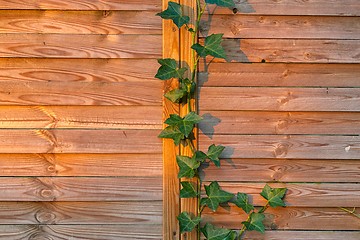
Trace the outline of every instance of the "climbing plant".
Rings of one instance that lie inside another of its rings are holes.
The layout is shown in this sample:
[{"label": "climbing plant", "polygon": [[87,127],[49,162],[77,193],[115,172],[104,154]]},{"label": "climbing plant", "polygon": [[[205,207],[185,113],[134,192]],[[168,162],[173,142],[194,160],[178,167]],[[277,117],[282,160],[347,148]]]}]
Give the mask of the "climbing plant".
[{"label": "climbing plant", "polygon": [[[240,239],[246,230],[264,232],[265,228],[263,222],[265,218],[264,212],[270,207],[286,206],[283,200],[286,192],[286,188],[272,188],[268,185],[265,185],[260,194],[266,201],[265,205],[261,207],[256,207],[251,203],[248,195],[244,193],[239,192],[235,194],[223,190],[218,182],[214,181],[205,186],[202,181],[200,172],[204,170],[203,165],[213,164],[217,167],[221,166],[220,158],[225,148],[223,145],[210,145],[206,152],[197,149],[194,143],[195,137],[193,133],[196,125],[202,121],[202,117],[197,114],[192,107],[191,100],[194,99],[197,87],[196,82],[199,59],[208,57],[226,59],[226,54],[221,44],[222,42],[223,34],[214,34],[207,36],[202,44],[197,42],[197,37],[199,30],[201,18],[207,8],[207,4],[214,4],[220,7],[224,7],[233,8],[235,5],[233,0],[207,0],[203,1],[197,0],[197,8],[193,10],[196,15],[195,23],[193,27],[190,26],[190,17],[184,14],[184,6],[175,2],[169,2],[167,9],[157,14],[160,18],[171,20],[179,29],[184,28],[191,34],[192,38],[191,54],[194,60],[194,64],[192,68],[188,67],[181,67],[175,59],[167,58],[158,60],[160,67],[155,77],[161,80],[177,79],[179,83],[179,87],[164,94],[164,96],[171,101],[175,103],[182,104],[187,106],[187,110],[185,114],[181,116],[177,114],[171,114],[169,118],[165,120],[166,127],[159,135],[160,138],[168,138],[173,139],[175,145],[180,145],[189,146],[192,152],[191,156],[183,155],[176,156],[176,160],[179,167],[178,178],[182,179],[181,182],[180,198],[197,198],[199,204],[198,205],[196,214],[185,212],[181,212],[177,217],[179,224],[181,233],[197,231],[198,237],[203,234],[206,239],[215,240],[229,240]],[[215,212],[221,204],[232,204],[238,207],[247,214],[248,218],[239,225],[240,232],[216,226],[204,220],[202,216],[203,211],[206,207]],[[185,77],[186,71],[188,76],[192,77]],[[201,193],[205,190],[204,194]]]}]

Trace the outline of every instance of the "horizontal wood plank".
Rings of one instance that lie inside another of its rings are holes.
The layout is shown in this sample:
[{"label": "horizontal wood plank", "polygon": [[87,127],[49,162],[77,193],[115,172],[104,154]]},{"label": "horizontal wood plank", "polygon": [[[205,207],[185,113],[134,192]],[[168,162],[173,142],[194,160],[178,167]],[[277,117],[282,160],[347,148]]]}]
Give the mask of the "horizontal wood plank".
[{"label": "horizontal wood plank", "polygon": [[5,81],[0,83],[0,105],[64,105],[75,105],[79,106],[90,105],[116,105],[120,106],[127,105],[144,105],[161,106],[161,97],[162,93],[161,86],[161,81],[155,82],[148,81],[138,82],[87,82],[47,82],[25,81]]},{"label": "horizontal wood plank", "polygon": [[204,66],[202,66],[202,71],[199,75],[199,83],[204,86],[274,86],[288,87],[292,86],[299,87],[360,87],[360,83],[358,80],[360,76],[360,64],[305,64],[304,63],[298,64],[294,63],[284,64],[280,63],[276,64],[270,63],[255,63],[251,64],[243,63],[212,63],[204,73]]},{"label": "horizontal wood plank", "polygon": [[214,135],[212,140],[206,136],[200,135],[199,139],[200,149],[207,149],[207,146],[211,145],[212,143],[226,146],[226,148],[222,155],[223,158],[267,158],[312,159],[353,159],[360,160],[360,136],[335,136],[285,135],[284,136],[278,135]]},{"label": "horizontal wood plank", "polygon": [[246,111],[200,111],[200,115],[202,115],[204,119],[199,125],[200,130],[208,136],[226,134],[323,134],[356,135],[360,134],[360,112],[281,112],[268,112]]},{"label": "horizontal wood plank", "polygon": [[[342,230],[352,230],[359,231],[359,223],[355,217],[343,211],[339,208],[296,208],[288,207],[286,208],[267,209],[265,213],[266,217],[264,221],[264,224],[267,229],[277,230],[314,230],[318,231],[325,230],[331,231]],[[241,225],[239,223],[246,220],[247,216],[243,211],[236,207],[232,207],[230,208],[219,208],[219,212],[213,213],[207,209],[205,210],[203,215],[205,219],[211,221],[219,226],[223,226],[235,229],[240,229]]]},{"label": "horizontal wood plank", "polygon": [[236,16],[226,15],[215,15],[211,17],[207,15],[204,15],[200,31],[203,36],[221,32],[224,33],[224,38],[239,38],[243,39],[250,38],[275,39],[356,39],[360,39],[360,18],[356,17],[330,17],[308,16],[250,16],[241,14]]},{"label": "horizontal wood plank", "polygon": [[340,239],[353,240],[358,240],[360,237],[360,231],[283,231],[269,230],[262,234],[255,231],[248,232],[250,231],[246,231],[242,239],[247,240],[253,239],[260,240],[288,240],[294,238],[295,235],[297,240],[336,240]]},{"label": "horizontal wood plank", "polygon": [[346,16],[360,16],[360,3],[356,0],[346,0],[346,5],[344,2],[336,0],[322,0],[308,1],[286,0],[277,1],[271,0],[234,0],[235,4],[235,8],[218,8],[214,5],[209,5],[209,12],[216,14],[232,14],[236,13],[240,14],[261,15],[323,15]]},{"label": "horizontal wood plank", "polygon": [[43,34],[0,34],[0,57],[10,57],[8,58],[21,57],[26,58],[30,57],[37,58],[161,58],[161,35],[91,35]]},{"label": "horizontal wood plank", "polygon": [[200,90],[199,104],[201,109],[204,111],[215,110],[232,110],[287,111],[360,111],[360,88],[254,88],[248,87],[244,88],[226,87],[207,87]]},{"label": "horizontal wood plank", "polygon": [[332,182],[337,183],[342,182],[347,183],[354,182],[358,182],[360,178],[359,167],[359,160],[333,160],[329,159],[323,160],[306,160],[298,159],[294,160],[280,159],[225,159],[221,161],[221,168],[217,168],[212,164],[205,169],[205,173],[202,174],[204,181],[215,181],[215,180],[227,182],[269,182],[273,181],[290,182]]},{"label": "horizontal wood plank", "polygon": [[1,215],[0,224],[62,224],[99,224],[106,225],[113,224],[140,225],[160,225],[162,221],[161,219],[162,211],[162,201],[147,201],[145,202],[0,202],[0,217]]},{"label": "horizontal wood plank", "polygon": [[23,201],[92,201],[100,202],[119,201],[161,201],[162,193],[162,178],[135,177],[117,178],[89,177],[26,177],[22,178],[4,177],[0,179],[0,201],[12,201],[16,202]]},{"label": "horizontal wood plank", "polygon": [[[293,39],[227,39],[222,42],[227,55],[226,62],[244,62],[242,63],[259,62],[286,63],[360,63],[360,41],[354,40],[315,40]],[[225,62],[221,59],[215,59],[215,62]],[[199,42],[203,43],[203,39]]]},{"label": "horizontal wood plank", "polygon": [[156,12],[150,11],[115,11],[111,12],[107,11],[54,11],[32,10],[4,10],[0,12],[0,33],[16,33],[69,34],[161,34],[161,17],[155,16]]},{"label": "horizontal wood plank", "polygon": [[90,240],[117,240],[120,238],[123,240],[132,240],[141,237],[141,239],[161,239],[162,237],[161,225],[144,225],[140,227],[138,225],[128,224],[121,225],[0,225],[0,239],[5,240],[32,239],[62,239],[83,240],[84,238]]},{"label": "horizontal wood plank", "polygon": [[157,10],[161,11],[161,0],[154,0],[150,1],[146,0],[96,0],[98,1],[90,0],[62,0],[61,2],[57,1],[47,0],[28,0],[25,2],[21,0],[0,0],[0,9],[47,9],[70,10]]},{"label": "horizontal wood plank", "polygon": [[161,140],[157,137],[159,130],[63,130],[65,129],[55,130],[38,129],[30,130],[20,130],[4,129],[0,131],[0,153],[161,153]]},{"label": "horizontal wood plank", "polygon": [[15,176],[91,176],[116,177],[156,177],[161,178],[162,174],[162,159],[161,154],[0,154],[0,176],[6,176],[10,177]]},{"label": "horizontal wood plank", "polygon": [[[271,183],[270,186],[274,188],[288,188],[284,200],[287,207],[316,207],[320,208],[325,207],[360,207],[360,186],[356,183],[352,184],[344,183],[340,184],[336,183]],[[223,190],[236,194],[238,192],[242,192],[250,195],[251,202],[256,206],[265,206],[266,201],[260,194],[266,183],[244,183],[236,182],[232,183],[228,182],[221,182],[220,184]],[[203,184],[209,185],[208,181]]]}]

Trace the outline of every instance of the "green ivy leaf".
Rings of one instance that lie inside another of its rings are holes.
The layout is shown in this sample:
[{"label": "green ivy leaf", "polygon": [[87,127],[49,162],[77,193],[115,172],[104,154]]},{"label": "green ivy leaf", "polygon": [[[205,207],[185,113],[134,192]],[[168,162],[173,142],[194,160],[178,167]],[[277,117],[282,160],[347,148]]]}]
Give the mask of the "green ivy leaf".
[{"label": "green ivy leaf", "polygon": [[174,90],[167,92],[164,96],[172,102],[174,103],[178,103],[180,99],[182,99],[185,95],[186,97],[187,91],[180,89],[174,89]]},{"label": "green ivy leaf", "polygon": [[230,200],[234,197],[234,194],[221,190],[219,185],[217,181],[213,181],[209,186],[205,186],[206,193],[208,197],[206,198],[202,198],[201,201],[201,205],[206,205],[215,212],[220,203],[228,202]]},{"label": "green ivy leaf", "polygon": [[266,199],[271,207],[285,206],[285,204],[283,200],[283,196],[284,197],[287,190],[286,188],[272,188],[268,185],[266,184],[260,194],[262,196]]},{"label": "green ivy leaf", "polygon": [[224,151],[225,147],[220,145],[216,146],[217,145],[212,144],[208,149],[207,155],[210,160],[218,167],[220,167],[220,161],[219,157],[223,151]]},{"label": "green ivy leaf", "polygon": [[182,78],[183,75],[187,69],[185,68],[178,68],[178,65],[176,60],[175,59],[167,58],[165,59],[158,59],[158,63],[162,65],[161,66],[158,70],[157,75],[156,73],[155,77],[161,80],[167,80],[173,78]]},{"label": "green ivy leaf", "polygon": [[178,178],[186,177],[189,178],[193,178],[195,175],[197,169],[199,168],[200,164],[194,157],[192,158],[190,158],[186,156],[176,156],[177,162],[178,165],[180,169],[178,174]]},{"label": "green ivy leaf", "polygon": [[188,137],[189,135],[192,131],[195,125],[195,124],[199,123],[202,119],[202,117],[201,117],[194,112],[190,112],[183,118],[176,114],[171,114],[169,118],[167,119],[166,119],[165,123],[173,127],[178,129],[185,137]]},{"label": "green ivy leaf", "polygon": [[237,233],[234,231],[230,229],[216,227],[213,225],[209,223],[205,223],[207,224],[202,228],[201,227],[201,232],[203,233],[207,240],[235,240],[237,236]]},{"label": "green ivy leaf", "polygon": [[196,151],[195,153],[195,157],[197,161],[202,162],[203,162],[208,158],[206,154],[204,152],[200,151]]},{"label": "green ivy leaf", "polygon": [[210,55],[214,57],[226,59],[226,55],[225,51],[221,45],[223,34],[213,34],[205,38],[205,44],[203,47],[202,45],[198,43],[194,44],[191,48],[195,50],[199,56],[204,57],[208,55]]},{"label": "green ivy leaf", "polygon": [[185,138],[184,134],[181,132],[180,131],[177,127],[173,126],[169,126],[162,130],[162,132],[157,136],[160,138],[169,138],[174,140],[175,145],[179,145],[181,140]]},{"label": "green ivy leaf", "polygon": [[200,223],[201,219],[199,216],[195,217],[194,217],[192,213],[190,216],[190,214],[186,212],[183,212],[177,216],[178,222],[179,220],[180,229],[181,233],[188,232],[190,232]]},{"label": "green ivy leaf", "polygon": [[166,119],[164,123],[168,124],[168,125],[176,127],[180,125],[183,120],[179,115],[175,114],[170,114],[170,117],[167,119]]},{"label": "green ivy leaf", "polygon": [[236,199],[232,201],[237,206],[240,208],[242,208],[248,215],[250,212],[250,211],[254,210],[254,206],[253,205],[249,203],[248,195],[244,193],[240,193],[240,191],[237,195]]},{"label": "green ivy leaf", "polygon": [[228,7],[234,7],[235,5],[234,1],[232,0],[205,0],[206,3],[212,4],[216,4],[217,6]]},{"label": "green ivy leaf", "polygon": [[195,185],[191,182],[181,182],[182,187],[183,187],[180,191],[180,197],[183,198],[194,198],[198,196],[198,194]]},{"label": "green ivy leaf", "polygon": [[257,213],[253,212],[254,213],[251,213],[248,221],[245,221],[241,223],[246,227],[247,230],[252,231],[254,230],[259,232],[264,233],[265,232],[265,228],[263,224],[263,220],[265,219],[265,215],[261,213]]},{"label": "green ivy leaf", "polygon": [[190,21],[190,17],[188,16],[184,16],[180,4],[173,2],[169,2],[168,4],[168,8],[165,10],[155,15],[159,16],[164,19],[171,19],[178,28],[181,28],[184,24],[188,24]]}]

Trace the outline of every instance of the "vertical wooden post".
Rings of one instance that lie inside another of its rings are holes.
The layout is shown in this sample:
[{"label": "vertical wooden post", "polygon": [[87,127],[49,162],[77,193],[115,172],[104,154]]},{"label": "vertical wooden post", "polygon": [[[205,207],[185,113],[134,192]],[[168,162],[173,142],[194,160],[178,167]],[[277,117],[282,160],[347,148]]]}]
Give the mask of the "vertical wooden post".
[{"label": "vertical wooden post", "polygon": [[[169,139],[163,139],[163,240],[172,240],[179,239],[180,232],[179,229],[179,225],[176,218],[180,212],[179,192],[180,188],[179,179],[177,178],[178,170],[176,162],[176,157],[179,153],[179,148],[174,145],[173,140]],[[180,33],[177,27],[169,20],[163,20],[163,58],[172,58],[180,61],[180,54],[179,50],[180,46]],[[172,114],[179,114],[179,108],[178,104],[175,104],[163,97],[163,120],[167,119]],[[167,92],[178,87],[178,80],[169,80],[164,82],[163,93]],[[167,9],[169,0],[163,0],[163,10]],[[179,3],[179,0],[171,0],[171,1]]]}]

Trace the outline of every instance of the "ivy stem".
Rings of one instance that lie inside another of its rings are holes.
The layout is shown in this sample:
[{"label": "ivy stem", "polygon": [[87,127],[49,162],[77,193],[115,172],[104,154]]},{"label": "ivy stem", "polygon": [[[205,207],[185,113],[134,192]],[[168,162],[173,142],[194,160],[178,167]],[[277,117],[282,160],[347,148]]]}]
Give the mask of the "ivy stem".
[{"label": "ivy stem", "polygon": [[360,218],[360,214],[358,214],[355,212],[356,208],[354,207],[352,211],[351,209],[351,211],[345,208],[341,207],[340,209],[350,214],[356,216],[354,217]]},{"label": "ivy stem", "polygon": [[[238,240],[240,240],[242,235],[243,235],[246,230],[246,227],[243,223],[243,225],[240,231],[239,230]],[[247,220],[244,222],[249,222],[250,220],[250,215],[249,213]]]}]

